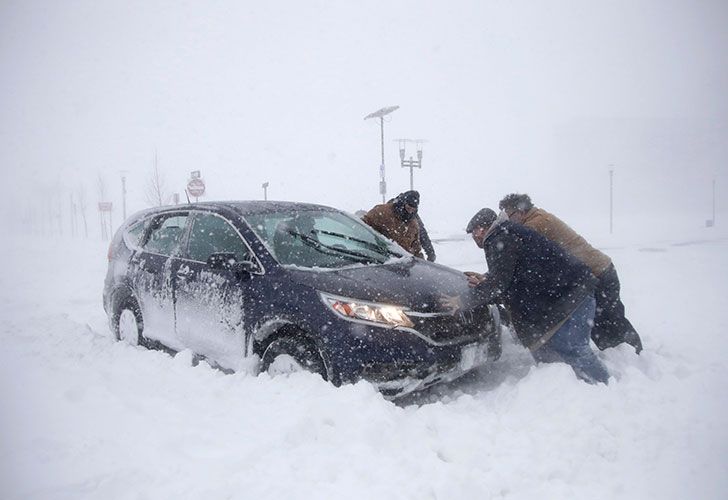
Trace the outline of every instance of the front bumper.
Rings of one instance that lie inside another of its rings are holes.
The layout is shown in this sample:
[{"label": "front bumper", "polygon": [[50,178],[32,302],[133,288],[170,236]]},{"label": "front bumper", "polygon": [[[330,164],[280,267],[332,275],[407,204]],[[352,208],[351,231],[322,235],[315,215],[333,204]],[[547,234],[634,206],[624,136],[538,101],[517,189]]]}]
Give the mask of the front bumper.
[{"label": "front bumper", "polygon": [[425,373],[386,380],[368,380],[388,399],[394,399],[438,384],[451,382],[471,371],[488,363],[491,357],[496,355],[489,348],[489,342],[482,342],[467,345],[461,348],[459,359],[455,363],[439,364],[431,367]]},{"label": "front bumper", "polygon": [[365,379],[379,389],[385,397],[392,399],[438,384],[452,381],[500,356],[500,323],[496,310],[477,332],[474,328],[451,330],[448,337],[431,335],[432,327],[427,333],[409,328],[389,328],[360,324],[342,320],[328,327],[340,334],[328,338],[327,346],[337,383],[350,383]]}]

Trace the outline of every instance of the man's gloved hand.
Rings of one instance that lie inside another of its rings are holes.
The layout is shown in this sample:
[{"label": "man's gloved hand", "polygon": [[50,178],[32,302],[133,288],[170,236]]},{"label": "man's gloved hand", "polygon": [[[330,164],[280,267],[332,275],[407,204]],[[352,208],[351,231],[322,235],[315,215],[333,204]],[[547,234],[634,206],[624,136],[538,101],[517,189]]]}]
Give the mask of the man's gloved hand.
[{"label": "man's gloved hand", "polygon": [[439,301],[441,306],[449,310],[453,314],[462,308],[462,301],[459,295],[449,296],[444,296],[440,297]]},{"label": "man's gloved hand", "polygon": [[475,287],[480,283],[485,280],[485,275],[480,273],[467,271],[469,272],[464,272],[468,280],[469,287]]},{"label": "man's gloved hand", "polygon": [[427,254],[427,260],[431,262],[435,262],[436,258],[436,256],[434,252]]}]

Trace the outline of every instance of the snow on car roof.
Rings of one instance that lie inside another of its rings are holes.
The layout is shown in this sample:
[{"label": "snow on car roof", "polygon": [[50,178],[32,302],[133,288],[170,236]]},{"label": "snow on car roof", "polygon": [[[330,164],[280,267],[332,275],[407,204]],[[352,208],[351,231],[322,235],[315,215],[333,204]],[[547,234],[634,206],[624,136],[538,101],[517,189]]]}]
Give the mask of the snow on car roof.
[{"label": "snow on car roof", "polygon": [[234,210],[243,215],[261,213],[271,213],[294,210],[301,211],[313,210],[314,211],[336,211],[337,209],[327,206],[301,202],[277,201],[247,200],[232,200],[228,201],[215,201],[163,206],[148,208],[135,213],[128,217],[125,223],[126,225],[131,224],[145,217],[159,213],[171,212],[177,210],[229,208]]}]

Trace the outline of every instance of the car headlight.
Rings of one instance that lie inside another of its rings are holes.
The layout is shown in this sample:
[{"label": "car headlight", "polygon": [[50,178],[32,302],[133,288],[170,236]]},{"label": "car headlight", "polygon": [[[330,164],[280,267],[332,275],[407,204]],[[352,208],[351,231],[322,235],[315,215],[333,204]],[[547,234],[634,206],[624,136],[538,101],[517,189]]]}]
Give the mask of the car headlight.
[{"label": "car headlight", "polygon": [[389,325],[395,327],[399,326],[412,328],[414,324],[406,314],[404,308],[399,306],[366,302],[348,298],[335,296],[319,292],[322,299],[325,304],[340,316],[350,320],[359,320],[379,324]]}]

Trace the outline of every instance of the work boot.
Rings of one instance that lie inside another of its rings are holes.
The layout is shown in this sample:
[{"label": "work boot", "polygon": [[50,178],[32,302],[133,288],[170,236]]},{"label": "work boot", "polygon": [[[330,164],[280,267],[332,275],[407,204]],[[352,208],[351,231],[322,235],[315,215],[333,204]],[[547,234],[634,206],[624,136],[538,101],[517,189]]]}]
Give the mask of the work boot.
[{"label": "work boot", "polygon": [[624,338],[624,342],[628,344],[633,347],[638,355],[639,355],[643,348],[641,340],[638,334],[634,331],[630,331],[625,334]]}]

